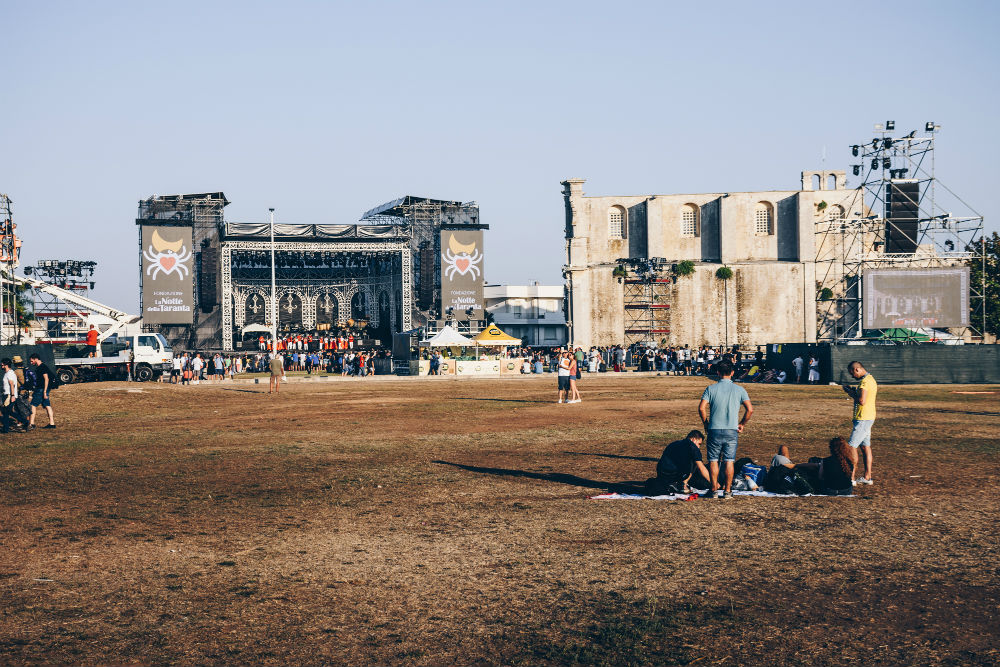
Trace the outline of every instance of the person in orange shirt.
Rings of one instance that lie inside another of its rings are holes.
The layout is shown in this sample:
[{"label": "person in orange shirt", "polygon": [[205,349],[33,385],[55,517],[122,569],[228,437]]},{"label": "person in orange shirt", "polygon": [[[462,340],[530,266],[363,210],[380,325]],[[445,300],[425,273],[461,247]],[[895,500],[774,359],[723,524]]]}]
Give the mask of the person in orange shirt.
[{"label": "person in orange shirt", "polygon": [[97,346],[98,342],[99,334],[94,325],[92,323],[86,337],[86,341],[88,356],[91,357],[96,357]]}]

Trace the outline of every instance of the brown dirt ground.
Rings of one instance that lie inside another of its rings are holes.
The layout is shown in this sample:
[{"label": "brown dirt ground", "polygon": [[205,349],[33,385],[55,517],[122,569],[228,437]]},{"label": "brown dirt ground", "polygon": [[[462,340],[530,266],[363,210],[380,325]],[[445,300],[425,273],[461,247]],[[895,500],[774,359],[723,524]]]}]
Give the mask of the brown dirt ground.
[{"label": "brown dirt ground", "polygon": [[[586,496],[651,476],[662,447],[697,424],[695,409],[705,379],[603,376],[582,381],[583,404],[555,406],[552,378],[456,381],[439,379],[286,384],[275,399],[253,384],[187,387],[109,383],[66,386],[54,393],[59,429],[4,436],[0,448],[0,664],[700,665],[993,664],[1000,662],[998,560],[1000,394],[964,395],[954,386],[881,387],[875,434],[877,485],[860,490],[861,497],[678,502],[588,500]],[[826,439],[849,430],[849,403],[837,387],[749,386],[757,411],[739,451],[766,463],[778,442],[791,444],[795,460],[823,454]]]}]

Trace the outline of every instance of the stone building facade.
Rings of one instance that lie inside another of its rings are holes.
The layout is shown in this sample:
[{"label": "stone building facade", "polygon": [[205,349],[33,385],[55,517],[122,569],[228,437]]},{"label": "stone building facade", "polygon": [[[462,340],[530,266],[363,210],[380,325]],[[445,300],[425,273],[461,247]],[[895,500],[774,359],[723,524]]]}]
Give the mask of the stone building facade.
[{"label": "stone building facade", "polygon": [[[677,278],[668,287],[669,333],[658,334],[656,343],[664,339],[670,344],[755,345],[776,342],[815,342],[817,329],[817,250],[827,255],[836,249],[817,249],[817,227],[864,214],[863,193],[858,189],[847,189],[844,171],[802,171],[800,190],[628,196],[584,196],[582,178],[562,181],[566,215],[566,261],[563,270],[567,285],[569,341],[580,346],[622,344],[625,340],[625,300],[623,286],[614,272],[622,258],[663,258],[668,266],[688,259],[696,264],[693,274]],[[733,278],[723,281],[714,275],[723,264],[732,270]]]}]

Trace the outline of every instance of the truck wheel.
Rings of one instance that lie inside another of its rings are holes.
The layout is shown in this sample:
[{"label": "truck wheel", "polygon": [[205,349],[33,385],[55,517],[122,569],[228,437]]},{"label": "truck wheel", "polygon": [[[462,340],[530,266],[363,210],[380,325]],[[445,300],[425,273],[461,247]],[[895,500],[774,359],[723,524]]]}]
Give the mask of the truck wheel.
[{"label": "truck wheel", "polygon": [[76,375],[72,368],[59,368],[56,375],[58,379],[61,384],[69,384],[73,383],[76,379]]},{"label": "truck wheel", "polygon": [[153,380],[153,369],[149,366],[144,364],[136,367],[134,371],[134,380],[138,382],[147,382]]}]

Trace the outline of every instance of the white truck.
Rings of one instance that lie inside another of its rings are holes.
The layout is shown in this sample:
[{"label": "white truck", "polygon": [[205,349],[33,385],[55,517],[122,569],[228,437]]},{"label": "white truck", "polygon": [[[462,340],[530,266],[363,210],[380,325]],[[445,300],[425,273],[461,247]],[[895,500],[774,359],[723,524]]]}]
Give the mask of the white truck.
[{"label": "white truck", "polygon": [[132,336],[113,336],[98,344],[99,357],[71,356],[75,353],[84,353],[85,348],[75,346],[53,345],[55,372],[61,383],[66,384],[78,381],[99,380],[125,380],[129,378],[139,382],[155,380],[172,369],[173,353],[165,338],[160,333],[145,333]]},{"label": "white truck", "polygon": [[55,359],[54,371],[62,383],[67,384],[78,381],[93,380],[124,380],[130,377],[136,381],[150,381],[171,370],[173,362],[173,353],[165,338],[160,333],[143,333],[122,336],[118,334],[127,326],[139,324],[141,317],[128,314],[85,297],[32,278],[19,276],[3,271],[3,278],[56,297],[63,302],[82,320],[87,320],[87,316],[76,308],[111,319],[113,325],[98,335],[98,357],[88,357],[84,346],[70,344],[53,344],[52,349]]}]

